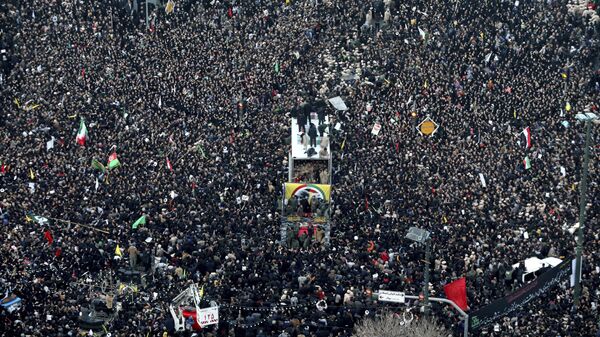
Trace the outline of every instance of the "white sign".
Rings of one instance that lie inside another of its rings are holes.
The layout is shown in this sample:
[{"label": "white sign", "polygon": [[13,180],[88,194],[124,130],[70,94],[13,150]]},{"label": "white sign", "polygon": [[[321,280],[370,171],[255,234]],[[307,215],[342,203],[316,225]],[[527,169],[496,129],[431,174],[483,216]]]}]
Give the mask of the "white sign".
[{"label": "white sign", "polygon": [[399,303],[405,303],[405,293],[403,292],[393,291],[379,290],[379,298],[378,296],[379,301],[383,301]]},{"label": "white sign", "polygon": [[347,105],[346,107],[345,103],[341,97],[337,96],[338,97],[330,98],[328,101],[333,105],[336,110],[340,110],[343,111],[348,110]]},{"label": "white sign", "polygon": [[481,173],[479,173],[479,177],[482,185],[485,189],[487,186],[486,181],[484,175]]},{"label": "white sign", "polygon": [[376,136],[378,136],[379,133],[381,129],[381,124],[379,123],[375,123],[374,125],[371,133]]},{"label": "white sign", "polygon": [[219,322],[219,317],[218,306],[213,307],[205,308],[199,310],[197,313],[197,320],[198,324],[202,327],[209,325],[218,324]]}]

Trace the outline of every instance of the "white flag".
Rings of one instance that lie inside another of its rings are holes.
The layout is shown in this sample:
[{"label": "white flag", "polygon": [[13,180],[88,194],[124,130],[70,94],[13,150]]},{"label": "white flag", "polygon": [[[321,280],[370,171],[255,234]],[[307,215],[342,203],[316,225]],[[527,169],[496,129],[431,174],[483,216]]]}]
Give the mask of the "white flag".
[{"label": "white flag", "polygon": [[419,33],[422,39],[425,39],[426,37],[426,32],[422,29],[419,27],[418,26]]},{"label": "white flag", "polygon": [[484,175],[481,173],[479,173],[479,177],[482,185],[485,189],[487,186],[486,181]]},{"label": "white flag", "polygon": [[95,190],[97,191],[99,187],[99,182],[97,178],[96,177],[95,184]]},{"label": "white flag", "polygon": [[487,64],[490,60],[492,55],[492,52],[490,52],[487,56],[486,54],[485,61]]},{"label": "white flag", "polygon": [[55,139],[52,135],[52,139],[46,143],[46,147],[48,151],[49,150],[53,148],[54,146],[54,141]]},{"label": "white flag", "polygon": [[158,107],[161,108],[162,106],[162,99],[163,98],[159,97]]}]

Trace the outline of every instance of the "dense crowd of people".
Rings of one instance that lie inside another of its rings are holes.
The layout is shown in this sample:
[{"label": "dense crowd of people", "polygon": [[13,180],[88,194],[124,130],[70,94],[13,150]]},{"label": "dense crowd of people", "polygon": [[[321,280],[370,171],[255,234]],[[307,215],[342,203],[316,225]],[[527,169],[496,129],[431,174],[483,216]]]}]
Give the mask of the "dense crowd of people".
[{"label": "dense crowd of people", "polygon": [[[575,113],[598,111],[600,91],[598,26],[568,12],[566,1],[436,1],[294,0],[218,1],[176,0],[173,14],[151,7],[148,28],[141,8],[133,14],[118,1],[5,0],[0,3],[0,91],[0,202],[3,238],[0,242],[0,286],[22,299],[22,310],[0,313],[0,336],[77,336],[79,310],[102,293],[96,286],[108,275],[117,283],[119,269],[133,267],[149,274],[138,292],[120,299],[124,309],[97,336],[170,336],[168,303],[192,282],[203,286],[204,300],[220,304],[220,324],[198,332],[205,336],[351,336],[354,325],[386,304],[376,303],[371,293],[383,288],[419,295],[424,282],[424,247],[404,238],[411,225],[427,229],[432,236],[431,294],[443,297],[443,285],[465,275],[471,312],[521,286],[511,266],[533,256],[573,259],[576,239],[568,229],[577,223],[585,128],[575,120]],[[287,179],[291,111],[300,105],[341,95],[349,110],[326,109],[330,119],[342,127],[330,129],[329,139],[333,158],[330,244],[288,247],[279,241],[281,186]],[[597,126],[593,125],[580,307],[573,311],[573,290],[566,281],[505,319],[474,334],[489,336],[593,336],[599,328],[600,258]],[[460,317],[451,308],[432,303],[433,312],[455,336],[461,331]],[[105,173],[90,166],[93,158],[103,163],[115,151],[122,165]],[[422,136],[415,128],[428,115],[439,127],[432,137]],[[89,135],[83,147],[75,141],[82,119]],[[520,138],[526,126],[531,131],[531,148]],[[377,136],[370,133],[375,122],[383,126]],[[327,302],[327,310],[316,310],[318,300]],[[134,229],[131,224],[144,215],[146,221]]]}]

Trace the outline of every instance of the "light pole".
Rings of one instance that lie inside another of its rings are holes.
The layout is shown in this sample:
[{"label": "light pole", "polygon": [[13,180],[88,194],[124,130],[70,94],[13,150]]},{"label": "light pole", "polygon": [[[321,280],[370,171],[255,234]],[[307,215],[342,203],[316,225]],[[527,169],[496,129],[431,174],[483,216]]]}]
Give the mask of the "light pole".
[{"label": "light pole", "polygon": [[429,281],[430,257],[431,253],[430,252],[430,232],[426,230],[415,227],[410,227],[409,231],[405,237],[410,240],[426,245],[426,252],[425,261],[426,265],[424,273],[424,284],[423,288],[424,300],[424,305],[423,314],[427,317],[429,313]]},{"label": "light pole", "polygon": [[584,122],[586,127],[586,136],[582,171],[582,175],[580,187],[580,200],[579,221],[579,225],[577,238],[576,259],[575,281],[574,300],[574,306],[576,310],[579,305],[581,292],[581,281],[580,277],[582,268],[582,256],[586,210],[587,200],[587,183],[590,148],[591,122],[598,119],[598,116],[592,113],[580,113],[575,116],[577,120]]},{"label": "light pole", "polygon": [[145,0],[145,16],[146,26],[146,30],[149,30],[149,26],[148,11],[148,0]]},{"label": "light pole", "polygon": [[[463,337],[468,337],[469,321],[469,315],[462,310],[454,301],[444,298],[431,297],[430,300],[433,302],[445,303],[449,304],[457,310],[464,320]],[[419,296],[412,295],[408,295],[404,294],[404,299],[413,299],[411,300],[419,299]],[[380,293],[378,292],[372,293],[377,296],[378,300],[380,300]],[[404,303],[403,301],[399,303]]]}]

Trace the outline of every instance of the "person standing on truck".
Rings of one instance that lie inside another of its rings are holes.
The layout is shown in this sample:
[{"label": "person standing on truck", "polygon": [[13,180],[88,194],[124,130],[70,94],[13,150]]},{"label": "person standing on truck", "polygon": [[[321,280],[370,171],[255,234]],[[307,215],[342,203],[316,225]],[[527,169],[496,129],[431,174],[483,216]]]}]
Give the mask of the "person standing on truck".
[{"label": "person standing on truck", "polygon": [[314,123],[310,123],[310,127],[308,133],[309,138],[310,136],[310,146],[312,147],[316,147],[317,130],[315,125]]}]

